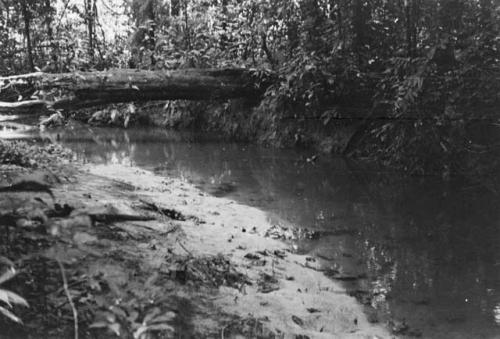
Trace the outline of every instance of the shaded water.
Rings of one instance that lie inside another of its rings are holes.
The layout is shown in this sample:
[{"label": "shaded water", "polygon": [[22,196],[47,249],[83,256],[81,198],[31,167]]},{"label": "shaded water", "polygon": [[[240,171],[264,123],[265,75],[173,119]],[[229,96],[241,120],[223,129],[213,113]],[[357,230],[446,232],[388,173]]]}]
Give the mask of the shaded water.
[{"label": "shaded water", "polygon": [[201,136],[185,135],[154,129],[135,129],[123,130],[75,126],[33,135],[40,141],[47,138],[71,148],[84,161],[94,163],[118,163],[135,165],[154,170],[160,174],[180,177],[217,196],[225,196],[266,210],[273,221],[322,231],[321,237],[296,242],[297,250],[322,258],[325,265],[355,279],[345,282],[345,286],[364,303],[379,310],[380,321],[405,319],[410,328],[405,334],[421,335],[426,338],[500,338],[500,198],[459,182],[442,182],[437,178],[400,178],[394,173],[375,171],[334,158],[321,157],[310,162],[311,152],[269,149],[248,145],[223,142]]}]

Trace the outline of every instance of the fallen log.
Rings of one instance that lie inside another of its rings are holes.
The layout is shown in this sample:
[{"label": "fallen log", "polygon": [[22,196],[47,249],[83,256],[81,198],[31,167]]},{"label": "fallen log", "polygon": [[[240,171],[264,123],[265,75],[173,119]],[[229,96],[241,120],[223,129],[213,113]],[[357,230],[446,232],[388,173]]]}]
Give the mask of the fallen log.
[{"label": "fallen log", "polygon": [[[64,73],[56,74],[38,72],[29,74],[6,77],[0,77],[0,101],[3,92],[11,94],[17,88],[22,88],[24,93],[28,92],[39,93],[38,97],[43,96],[45,99],[16,102],[0,102],[0,111],[13,111],[30,108],[36,110],[43,106],[55,109],[73,109],[120,102],[164,100],[201,100],[228,99],[244,97],[253,98],[260,96],[272,82],[272,76],[264,77],[256,76],[256,72],[245,69],[189,69],[165,71],[154,71],[127,69],[114,69],[109,71]],[[66,94],[62,98],[50,100],[45,98],[51,97],[51,93]]]}]

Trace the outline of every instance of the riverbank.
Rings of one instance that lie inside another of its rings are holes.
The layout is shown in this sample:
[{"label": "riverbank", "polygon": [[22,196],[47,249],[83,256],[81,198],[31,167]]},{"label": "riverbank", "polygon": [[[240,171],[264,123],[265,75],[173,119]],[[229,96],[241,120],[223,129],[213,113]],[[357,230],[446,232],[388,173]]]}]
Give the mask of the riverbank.
[{"label": "riverbank", "polygon": [[[73,310],[77,312],[80,337],[108,337],[111,331],[122,337],[139,336],[143,331],[160,337],[200,337],[227,338],[250,337],[274,338],[389,337],[389,333],[373,318],[367,319],[362,306],[339,285],[316,270],[315,258],[295,254],[292,247],[272,237],[273,224],[262,211],[222,198],[213,197],[178,179],[160,177],[139,168],[114,165],[87,166],[79,165],[63,180],[47,180],[54,201],[47,192],[2,192],[2,215],[10,214],[15,220],[14,224],[5,226],[10,230],[2,251],[11,255],[21,273],[1,287],[15,292],[27,299],[32,307],[13,309],[26,324],[14,326],[4,318],[0,324],[7,337],[39,337],[41,332],[47,337],[68,337],[74,331]],[[11,182],[15,182],[18,171],[9,171],[5,167],[1,174]],[[37,178],[48,178],[48,170],[37,171]],[[65,295],[65,289],[71,293],[74,310]],[[67,277],[67,289],[61,281],[61,272]],[[33,175],[33,170],[26,170],[27,174]]]},{"label": "riverbank", "polygon": [[[412,135],[410,143],[391,141],[398,145],[383,146],[389,138],[371,135],[382,127],[376,121],[364,120],[367,108],[362,106],[348,108],[340,106],[325,112],[320,118],[313,114],[309,116],[288,107],[284,109],[275,109],[265,101],[260,103],[241,99],[222,102],[171,101],[165,104],[156,102],[135,106],[120,104],[94,112],[90,110],[73,113],[73,118],[94,126],[131,126],[151,128],[155,127],[178,131],[213,134],[229,142],[243,142],[281,149],[299,149],[308,150],[314,154],[314,158],[340,156],[357,161],[369,161],[386,170],[401,172],[408,176],[439,176],[445,179],[463,178],[488,190],[495,193],[499,191],[500,183],[496,175],[499,156],[497,148],[491,146],[499,143],[497,130],[498,126],[488,118],[474,120],[467,124],[466,131],[460,132],[461,138],[469,140],[470,148],[436,146],[424,133]],[[490,107],[477,107],[477,111],[484,111],[486,118],[493,114]],[[430,142],[429,147],[415,147]],[[459,143],[450,140],[446,142],[452,145]],[[387,117],[388,121],[397,120]],[[450,127],[445,134],[451,131]]]}]

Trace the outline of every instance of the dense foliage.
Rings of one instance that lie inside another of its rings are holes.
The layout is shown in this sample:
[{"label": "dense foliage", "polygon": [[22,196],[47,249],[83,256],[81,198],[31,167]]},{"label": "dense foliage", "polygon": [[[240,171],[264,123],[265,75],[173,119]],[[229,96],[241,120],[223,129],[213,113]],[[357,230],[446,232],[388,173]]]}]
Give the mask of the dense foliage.
[{"label": "dense foliage", "polygon": [[[500,7],[492,0],[414,0],[396,1],[374,0],[256,0],[99,0],[19,1],[5,0],[0,3],[0,71],[3,75],[38,69],[52,71],[69,71],[77,69],[100,69],[111,67],[164,68],[241,66],[276,72],[282,80],[270,87],[259,106],[242,115],[231,110],[232,104],[221,106],[202,123],[206,126],[222,130],[228,134],[283,145],[317,145],[325,151],[373,157],[413,173],[437,172],[446,176],[455,173],[486,172],[494,167],[491,159],[498,159],[498,106],[500,91]],[[201,115],[193,113],[186,120],[197,124]],[[168,105],[167,118],[172,108],[185,106]]]}]

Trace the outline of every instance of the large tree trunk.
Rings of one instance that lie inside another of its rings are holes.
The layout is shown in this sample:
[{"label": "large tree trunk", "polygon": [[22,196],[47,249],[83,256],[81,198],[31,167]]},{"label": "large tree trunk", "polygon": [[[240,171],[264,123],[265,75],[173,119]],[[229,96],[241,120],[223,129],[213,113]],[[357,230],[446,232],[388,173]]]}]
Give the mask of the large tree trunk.
[{"label": "large tree trunk", "polygon": [[[125,69],[118,69],[99,72],[87,72],[52,74],[39,72],[23,75],[0,78],[0,99],[14,90],[22,90],[26,93],[37,91],[42,91],[49,98],[51,91],[66,94],[66,98],[55,101],[41,100],[48,105],[56,109],[70,109],[122,102],[184,99],[193,100],[227,99],[242,97],[257,97],[263,93],[272,80],[271,75],[268,80],[257,80],[250,71],[243,69],[190,69],[167,71],[144,71]],[[26,109],[31,101],[18,103],[0,104],[0,111],[13,110],[18,105]],[[40,107],[40,100],[32,101],[34,106]]]},{"label": "large tree trunk", "polygon": [[33,51],[31,39],[31,15],[30,11],[26,2],[26,0],[22,0],[21,3],[21,9],[23,17],[24,23],[24,33],[26,41],[27,57],[28,65],[30,70],[32,71],[34,70]]},{"label": "large tree trunk", "polygon": [[85,0],[85,21],[87,25],[88,41],[88,53],[91,64],[94,62],[94,40],[95,18],[95,0]]}]

